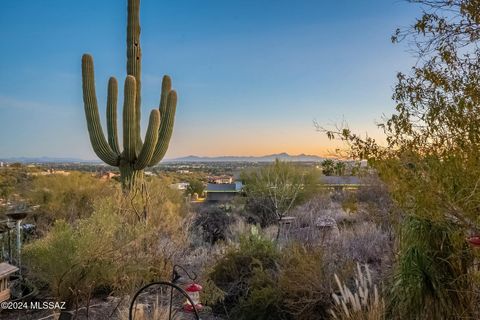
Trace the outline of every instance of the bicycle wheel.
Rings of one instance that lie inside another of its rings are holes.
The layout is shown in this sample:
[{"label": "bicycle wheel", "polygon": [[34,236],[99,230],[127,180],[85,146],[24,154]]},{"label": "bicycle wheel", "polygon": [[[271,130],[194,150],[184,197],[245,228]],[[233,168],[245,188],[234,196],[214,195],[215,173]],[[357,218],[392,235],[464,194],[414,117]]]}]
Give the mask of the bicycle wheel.
[{"label": "bicycle wheel", "polygon": [[184,305],[187,301],[193,306],[193,302],[185,291],[175,284],[168,282],[155,282],[147,285],[140,289],[135,295],[132,300],[129,311],[129,320],[191,320],[199,320],[199,316],[197,311],[194,307],[192,312],[184,311]]}]

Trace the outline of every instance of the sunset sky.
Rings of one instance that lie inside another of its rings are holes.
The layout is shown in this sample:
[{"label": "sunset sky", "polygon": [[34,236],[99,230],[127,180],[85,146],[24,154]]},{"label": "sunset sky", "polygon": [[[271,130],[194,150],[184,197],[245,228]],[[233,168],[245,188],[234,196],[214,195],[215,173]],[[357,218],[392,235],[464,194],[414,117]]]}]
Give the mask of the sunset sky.
[{"label": "sunset sky", "polygon": [[[396,28],[412,24],[419,11],[418,7],[399,0],[349,0],[337,1],[315,0],[142,0],[141,12],[143,63],[143,133],[150,109],[158,106],[162,74],[170,74],[179,97],[174,133],[166,158],[190,155],[260,155],[283,152],[324,155],[335,149],[337,143],[328,141],[324,135],[315,131],[313,119],[326,126],[346,120],[354,131],[379,136],[374,123],[393,111],[392,92],[397,71],[407,72],[415,62],[405,44],[392,45],[389,38]],[[126,59],[126,0],[18,0],[1,3],[0,17],[0,157],[27,156],[75,157],[86,159],[95,159],[87,133],[81,90],[81,57],[86,51],[94,56],[100,113],[105,114],[106,86],[109,76],[116,76],[123,88]],[[118,104],[121,108],[124,95],[120,91]]]}]

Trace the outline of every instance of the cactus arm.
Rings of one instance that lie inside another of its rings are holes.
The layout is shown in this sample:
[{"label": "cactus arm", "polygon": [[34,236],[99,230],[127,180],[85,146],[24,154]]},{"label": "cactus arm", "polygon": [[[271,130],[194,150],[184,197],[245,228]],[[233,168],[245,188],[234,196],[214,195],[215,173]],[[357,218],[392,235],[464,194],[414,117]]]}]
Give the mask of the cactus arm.
[{"label": "cactus arm", "polygon": [[118,86],[116,78],[112,77],[109,80],[108,85],[107,108],[107,124],[108,142],[113,151],[119,154],[121,153],[118,142],[117,121],[117,104],[118,90]]},{"label": "cactus arm", "polygon": [[124,96],[123,119],[123,136],[124,158],[129,162],[134,162],[136,158],[137,136],[136,125],[135,127],[136,119],[135,101],[136,91],[136,82],[134,76],[128,75],[125,81]]},{"label": "cactus arm", "polygon": [[119,165],[119,156],[110,147],[106,140],[101,126],[95,89],[94,70],[93,59],[89,54],[84,54],[82,58],[82,76],[83,98],[88,130],[91,143],[95,153],[101,160],[110,165],[115,166]]},{"label": "cactus arm", "polygon": [[149,163],[154,153],[157,143],[159,133],[160,121],[160,114],[159,110],[155,109],[151,111],[151,112],[148,126],[144,142],[142,149],[134,166],[134,169],[141,170],[145,168]]},{"label": "cactus arm", "polygon": [[172,90],[171,79],[168,75],[164,75],[163,79],[162,80],[162,84],[160,102],[159,108],[161,117],[165,116],[167,106],[168,96],[171,90]]},{"label": "cactus arm", "polygon": [[141,58],[140,35],[140,19],[139,14],[140,0],[128,0],[127,35],[127,75],[131,75],[135,77],[136,83],[136,92],[135,105],[136,117],[135,128],[137,135],[137,147],[139,150],[142,146],[140,122],[141,122]]},{"label": "cactus arm", "polygon": [[176,109],[177,99],[177,95],[175,91],[171,90],[168,95],[167,104],[166,103],[165,113],[161,114],[161,123],[159,131],[159,136],[155,150],[154,154],[148,166],[152,166],[158,163],[164,156],[168,148],[169,142],[173,131],[173,127]]}]

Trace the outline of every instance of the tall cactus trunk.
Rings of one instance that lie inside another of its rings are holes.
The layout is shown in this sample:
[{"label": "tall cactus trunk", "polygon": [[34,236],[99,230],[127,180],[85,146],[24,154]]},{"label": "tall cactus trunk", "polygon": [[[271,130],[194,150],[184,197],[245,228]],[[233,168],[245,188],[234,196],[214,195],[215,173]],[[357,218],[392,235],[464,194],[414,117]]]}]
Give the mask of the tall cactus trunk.
[{"label": "tall cactus trunk", "polygon": [[94,151],[101,160],[110,165],[119,167],[123,191],[128,191],[139,187],[143,181],[144,168],[156,165],[164,156],[167,150],[172,133],[177,101],[177,94],[171,87],[171,79],[167,76],[163,76],[159,107],[151,112],[145,140],[142,142],[140,125],[141,111],[141,58],[139,14],[140,8],[140,0],[128,0],[127,37],[127,76],[125,80],[123,114],[123,152],[119,147],[117,128],[117,101],[118,87],[116,78],[111,77],[108,84],[107,111],[107,138],[105,138],[100,121],[95,86],[93,58],[86,53],[82,58],[82,77],[84,104],[90,140]]},{"label": "tall cactus trunk", "polygon": [[144,170],[135,170],[131,164],[125,162],[119,166],[121,180],[122,188],[125,191],[137,190],[143,182],[144,174]]}]

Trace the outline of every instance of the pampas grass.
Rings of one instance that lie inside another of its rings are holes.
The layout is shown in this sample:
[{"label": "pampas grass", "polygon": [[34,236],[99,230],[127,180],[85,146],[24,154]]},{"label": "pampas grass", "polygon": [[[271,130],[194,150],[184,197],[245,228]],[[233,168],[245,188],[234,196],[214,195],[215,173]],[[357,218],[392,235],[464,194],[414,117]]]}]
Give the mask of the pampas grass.
[{"label": "pampas grass", "polygon": [[357,264],[356,276],[354,280],[354,285],[352,290],[347,286],[345,282],[342,282],[336,274],[334,275],[335,281],[339,290],[339,294],[333,293],[334,307],[329,311],[334,319],[370,320],[379,320],[384,319],[385,307],[383,299],[380,298],[377,287],[373,282],[371,273],[368,265],[365,265],[363,269],[359,263]]}]

